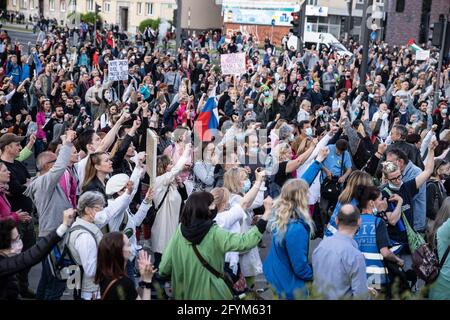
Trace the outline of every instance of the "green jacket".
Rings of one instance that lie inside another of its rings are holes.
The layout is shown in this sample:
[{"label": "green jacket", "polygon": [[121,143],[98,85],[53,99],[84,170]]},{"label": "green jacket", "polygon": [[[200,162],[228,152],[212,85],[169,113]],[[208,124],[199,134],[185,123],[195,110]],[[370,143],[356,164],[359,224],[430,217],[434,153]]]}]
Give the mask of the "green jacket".
[{"label": "green jacket", "polygon": [[[233,295],[223,280],[214,276],[201,264],[194,252],[191,243],[183,237],[179,224],[175,234],[170,241],[162,257],[162,260],[159,266],[159,272],[164,277],[171,277],[172,290],[174,299],[181,300],[231,300]],[[246,251],[256,246],[261,239],[262,235],[256,226],[252,227],[249,231],[243,234],[231,233],[214,224],[198,246],[198,250],[203,257],[212,267],[218,271],[223,272],[224,268],[225,253],[232,251]]]}]

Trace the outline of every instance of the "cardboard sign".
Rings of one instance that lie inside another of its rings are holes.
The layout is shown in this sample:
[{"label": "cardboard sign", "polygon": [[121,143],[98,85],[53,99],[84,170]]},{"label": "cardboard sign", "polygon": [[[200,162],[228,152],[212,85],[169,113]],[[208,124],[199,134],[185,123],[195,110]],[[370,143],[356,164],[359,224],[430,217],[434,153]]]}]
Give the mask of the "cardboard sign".
[{"label": "cardboard sign", "polygon": [[246,71],[245,53],[237,53],[235,54],[225,54],[221,55],[221,70],[223,75],[240,75],[245,73]]},{"label": "cardboard sign", "polygon": [[148,174],[150,179],[149,186],[149,187],[153,187],[156,177],[157,154],[157,153],[158,136],[156,134],[152,129],[147,129],[146,152],[147,156],[146,160],[147,174]]},{"label": "cardboard sign", "polygon": [[108,80],[111,81],[127,80],[128,78],[128,61],[126,60],[110,60],[108,66]]},{"label": "cardboard sign", "polygon": [[416,53],[416,60],[418,61],[422,61],[427,60],[430,56],[430,50],[418,50]]}]

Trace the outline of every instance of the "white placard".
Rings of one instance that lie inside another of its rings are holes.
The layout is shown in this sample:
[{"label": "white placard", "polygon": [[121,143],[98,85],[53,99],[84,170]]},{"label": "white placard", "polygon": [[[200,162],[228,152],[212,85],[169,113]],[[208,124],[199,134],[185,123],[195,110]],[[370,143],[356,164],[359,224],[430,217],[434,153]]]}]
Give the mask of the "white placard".
[{"label": "white placard", "polygon": [[147,129],[146,151],[147,155],[146,162],[146,168],[150,179],[149,186],[153,188],[156,177],[157,154],[158,137],[151,129]]},{"label": "white placard", "polygon": [[427,60],[430,56],[430,51],[428,50],[418,50],[416,53],[416,60],[418,61],[422,61]]},{"label": "white placard", "polygon": [[221,55],[221,70],[223,75],[240,75],[246,73],[245,53],[238,53],[236,54],[225,54]]},{"label": "white placard", "polygon": [[111,81],[127,80],[128,78],[128,61],[126,60],[110,60],[108,66],[108,80]]}]

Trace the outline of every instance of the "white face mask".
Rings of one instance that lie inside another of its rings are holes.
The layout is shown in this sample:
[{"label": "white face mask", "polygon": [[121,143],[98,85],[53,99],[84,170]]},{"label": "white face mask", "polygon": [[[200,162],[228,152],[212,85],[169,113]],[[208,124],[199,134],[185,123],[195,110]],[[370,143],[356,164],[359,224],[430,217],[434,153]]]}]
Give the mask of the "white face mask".
[{"label": "white face mask", "polygon": [[101,226],[105,225],[108,219],[107,213],[103,211],[103,210],[97,213],[96,214],[94,220],[94,224]]},{"label": "white face mask", "polygon": [[13,256],[17,255],[21,253],[23,248],[23,243],[21,239],[18,240],[11,243],[11,248],[10,255]]},{"label": "white face mask", "polygon": [[101,81],[96,81],[95,84],[96,82],[96,86],[100,86],[101,85]]}]

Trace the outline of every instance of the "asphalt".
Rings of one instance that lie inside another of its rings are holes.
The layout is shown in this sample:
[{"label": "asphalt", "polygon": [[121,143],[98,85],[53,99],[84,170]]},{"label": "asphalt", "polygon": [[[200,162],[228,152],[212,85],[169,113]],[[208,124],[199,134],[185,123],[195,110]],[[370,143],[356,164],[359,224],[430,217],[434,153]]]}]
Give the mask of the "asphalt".
[{"label": "asphalt", "polygon": [[12,43],[14,43],[17,41],[24,46],[25,53],[29,53],[27,51],[27,45],[30,41],[31,45],[33,45],[36,43],[37,35],[30,31],[18,29],[12,29],[7,26],[3,26],[2,30],[6,30],[11,39]]}]

